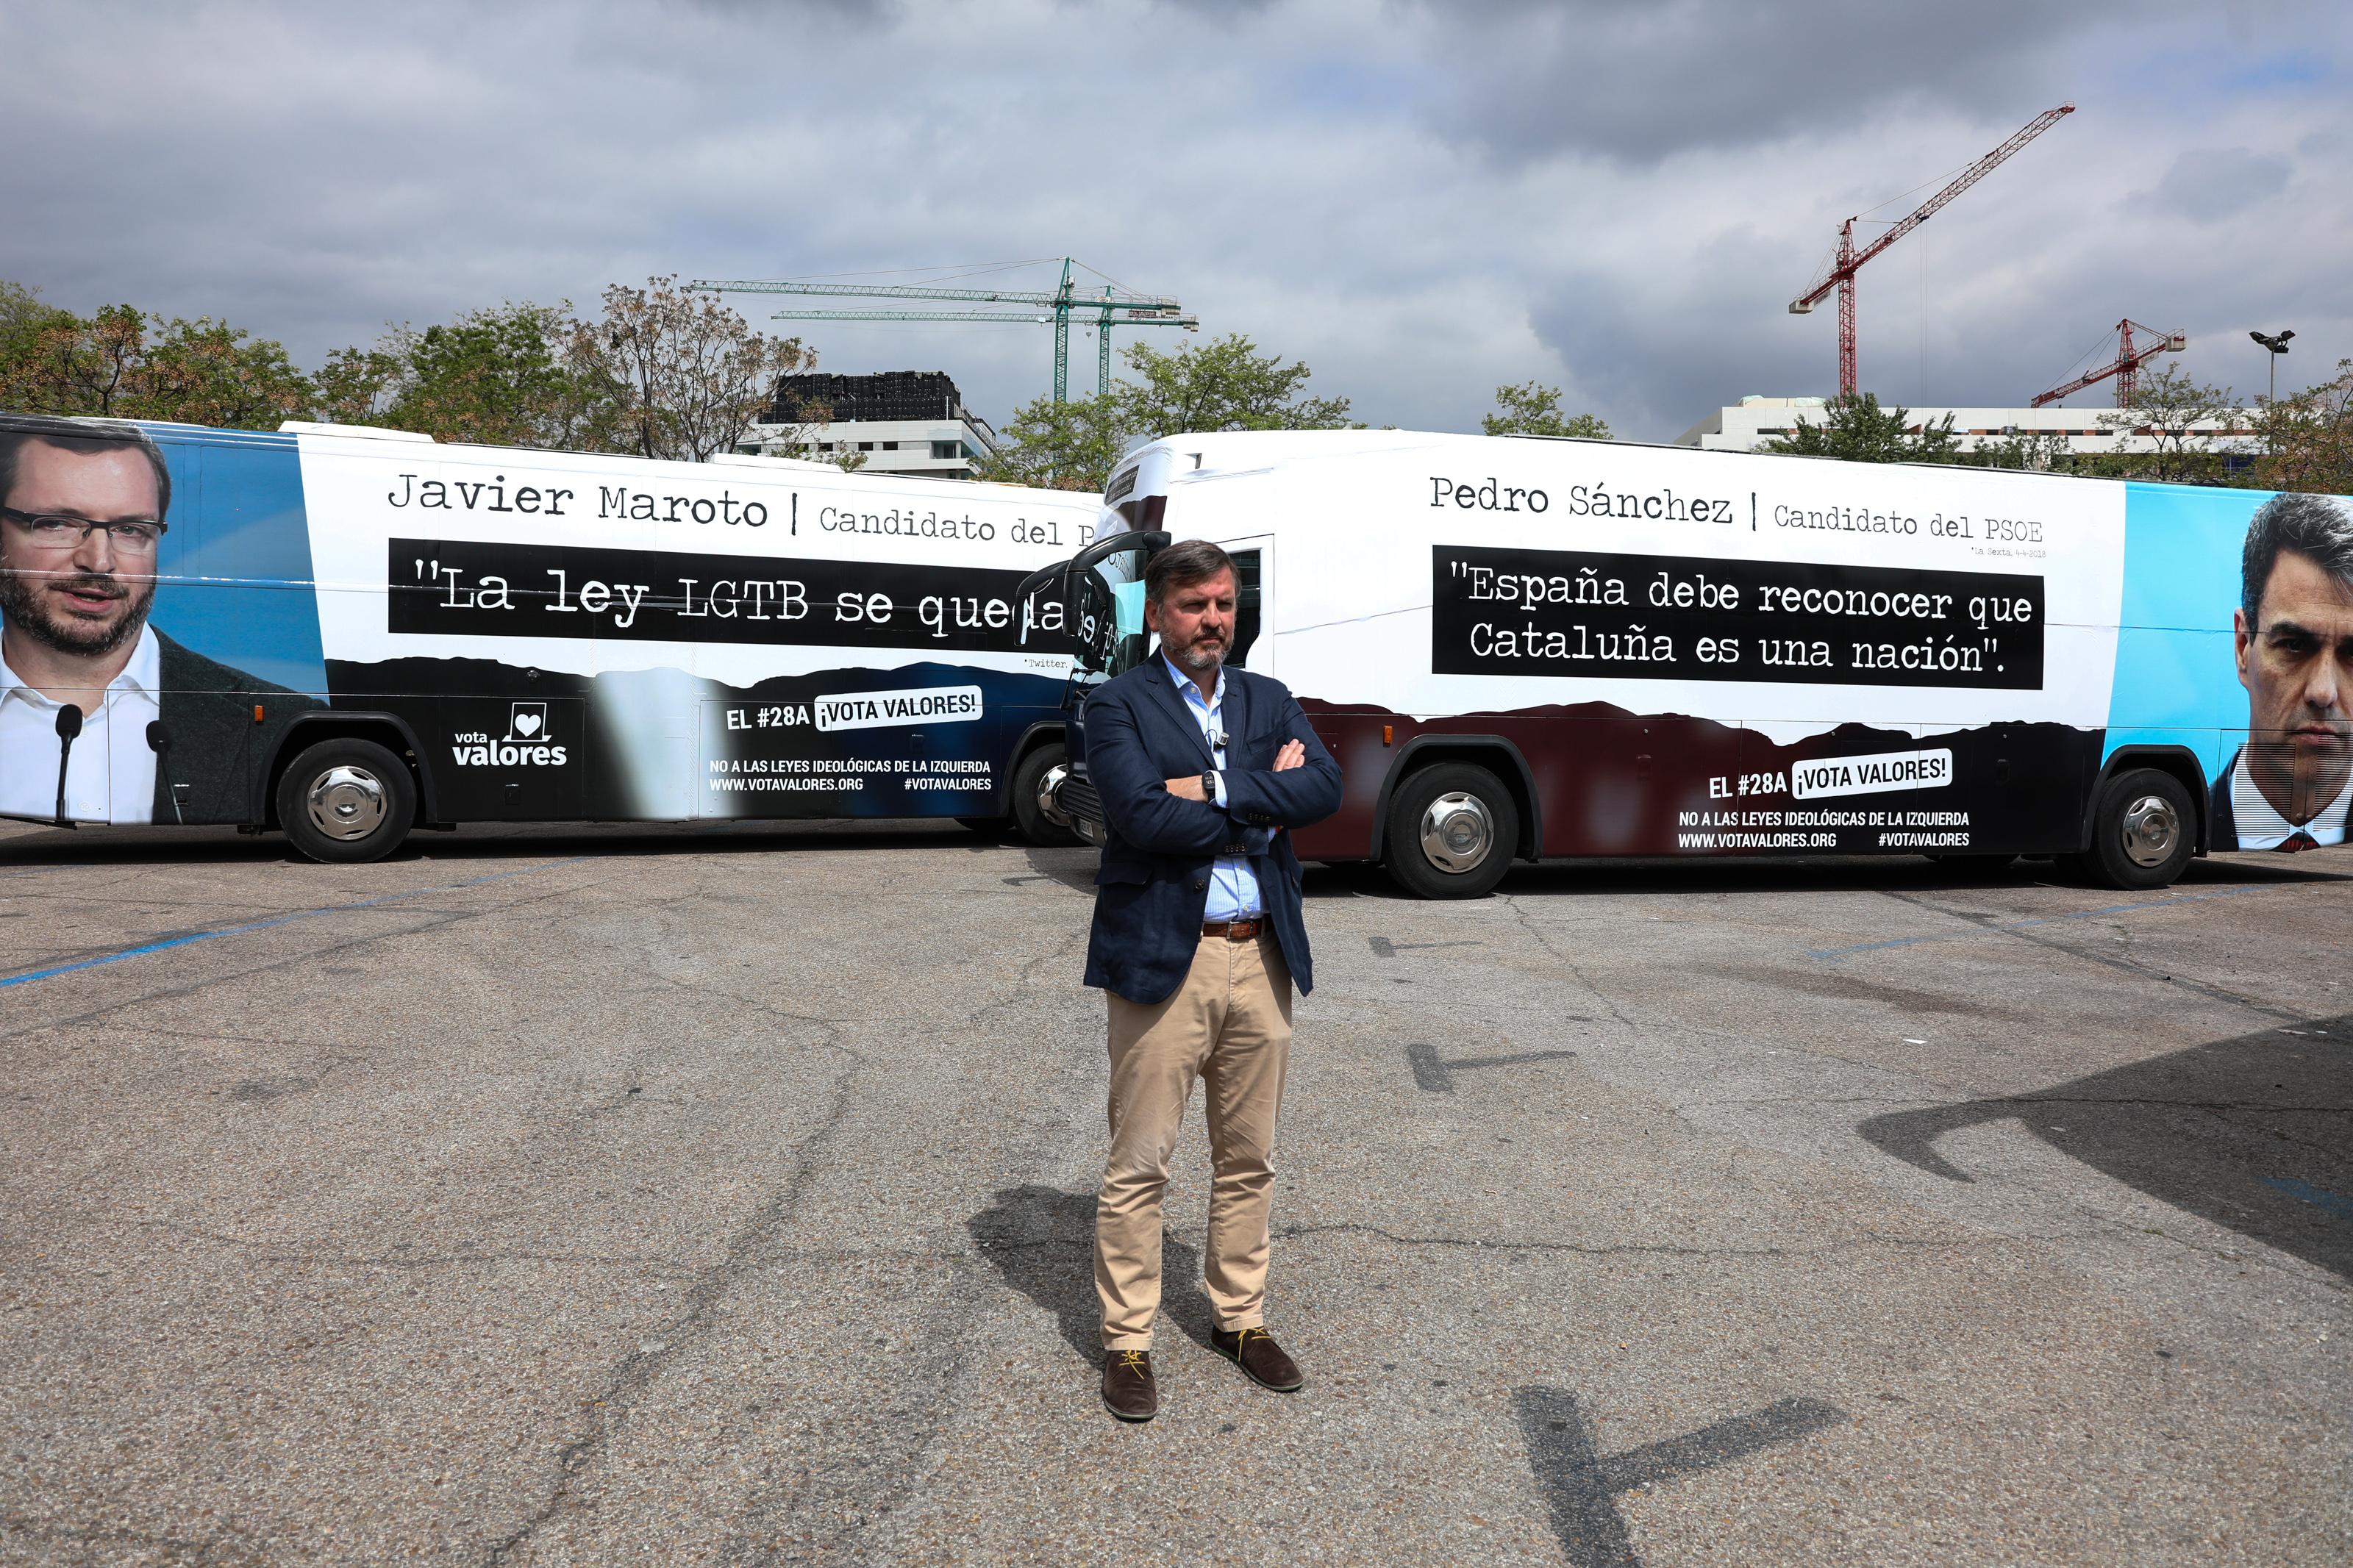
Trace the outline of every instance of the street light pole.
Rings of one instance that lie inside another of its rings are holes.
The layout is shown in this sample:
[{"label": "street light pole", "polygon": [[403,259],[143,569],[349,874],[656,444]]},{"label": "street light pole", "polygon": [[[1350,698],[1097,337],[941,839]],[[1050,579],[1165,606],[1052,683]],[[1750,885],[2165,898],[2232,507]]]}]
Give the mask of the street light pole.
[{"label": "street light pole", "polygon": [[2274,334],[2266,334],[2261,331],[2250,331],[2250,337],[2269,351],[2270,391],[2266,403],[2276,404],[2276,370],[2279,357],[2288,353],[2287,343],[2296,335],[2293,330],[2284,329]]}]

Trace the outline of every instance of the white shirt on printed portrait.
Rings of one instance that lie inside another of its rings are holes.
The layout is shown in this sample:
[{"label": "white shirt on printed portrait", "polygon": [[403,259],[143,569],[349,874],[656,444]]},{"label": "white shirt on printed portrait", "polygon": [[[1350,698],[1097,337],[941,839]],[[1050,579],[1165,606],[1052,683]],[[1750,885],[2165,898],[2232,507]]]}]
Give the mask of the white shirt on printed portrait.
[{"label": "white shirt on printed portrait", "polygon": [[[160,649],[153,627],[142,626],[132,659],[108,688],[106,700],[97,711],[87,714],[68,754],[65,807],[69,818],[83,823],[143,824],[152,821],[156,759],[147,742],[148,724],[159,718]],[[56,721],[61,706],[26,684],[0,656],[0,816],[51,820],[56,813],[59,749]]]}]

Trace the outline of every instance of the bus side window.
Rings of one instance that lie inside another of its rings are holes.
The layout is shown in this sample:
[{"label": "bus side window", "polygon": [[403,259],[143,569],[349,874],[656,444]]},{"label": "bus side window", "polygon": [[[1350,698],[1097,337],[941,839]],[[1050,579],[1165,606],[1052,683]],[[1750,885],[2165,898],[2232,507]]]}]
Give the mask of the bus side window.
[{"label": "bus side window", "polygon": [[290,438],[247,443],[175,442],[165,447],[175,484],[166,542],[185,541],[164,573],[188,578],[158,589],[153,622],[174,638],[206,657],[298,691],[319,694],[325,690],[320,614],[364,613],[348,591],[335,596],[342,602],[322,605],[311,588],[313,574],[299,457]]},{"label": "bus side window", "polygon": [[1226,661],[1239,668],[1249,668],[1248,656],[1261,628],[1261,550],[1254,548],[1231,552],[1235,565],[1237,595],[1236,623],[1232,647]]}]

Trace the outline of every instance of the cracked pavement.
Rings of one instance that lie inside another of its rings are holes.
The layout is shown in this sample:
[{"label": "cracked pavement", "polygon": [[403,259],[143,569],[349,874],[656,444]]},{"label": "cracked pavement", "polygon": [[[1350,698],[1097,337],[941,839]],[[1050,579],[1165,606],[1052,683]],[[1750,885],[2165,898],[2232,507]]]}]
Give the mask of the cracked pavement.
[{"label": "cracked pavement", "polygon": [[2052,883],[2047,865],[1957,872],[1907,860],[1524,868],[1482,903],[1417,904],[1365,870],[1309,872],[1321,990],[1300,1005],[1277,1186],[1271,1325],[1309,1372],[1303,1394],[1264,1394],[1211,1353],[1198,1267],[1208,1169],[1198,1119],[1179,1149],[1157,1421],[1121,1427],[1098,1405],[1089,1247],[1103,1094],[1102,1002],[1080,986],[1092,853],[1025,849],[944,826],[746,825],[467,830],[376,867],[320,868],[225,831],[68,832],[0,824],[0,1563],[1224,1563],[2340,1564],[2353,1551],[2353,994],[2344,962],[2353,854],[2217,858],[2167,893],[2123,896]]}]

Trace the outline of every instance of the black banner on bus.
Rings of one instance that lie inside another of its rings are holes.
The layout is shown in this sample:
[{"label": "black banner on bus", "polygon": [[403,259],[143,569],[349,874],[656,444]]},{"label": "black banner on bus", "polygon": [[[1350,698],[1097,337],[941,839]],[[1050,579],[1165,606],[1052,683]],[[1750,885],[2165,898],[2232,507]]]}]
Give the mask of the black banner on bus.
[{"label": "black banner on bus", "polygon": [[1040,599],[1025,607],[1015,599],[1023,574],[968,567],[393,538],[388,548],[387,630],[396,634],[873,647],[922,651],[1064,652],[1071,646],[1061,633],[1061,605]]},{"label": "black banner on bus", "polygon": [[2042,576],[1599,552],[1439,546],[1433,548],[1432,668],[1440,674],[1609,677],[1620,679],[2039,689],[2044,662],[2044,582]]}]

